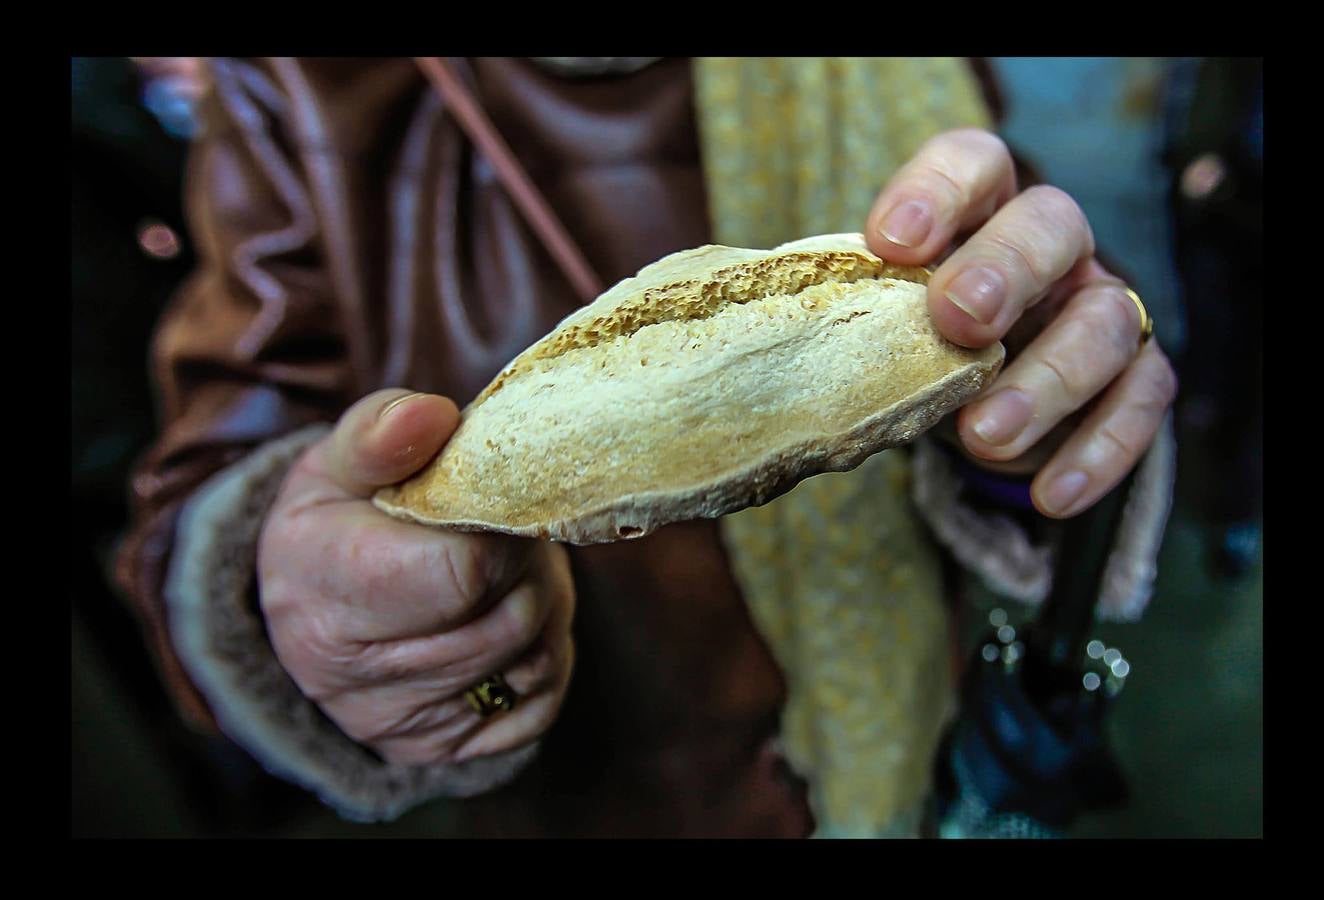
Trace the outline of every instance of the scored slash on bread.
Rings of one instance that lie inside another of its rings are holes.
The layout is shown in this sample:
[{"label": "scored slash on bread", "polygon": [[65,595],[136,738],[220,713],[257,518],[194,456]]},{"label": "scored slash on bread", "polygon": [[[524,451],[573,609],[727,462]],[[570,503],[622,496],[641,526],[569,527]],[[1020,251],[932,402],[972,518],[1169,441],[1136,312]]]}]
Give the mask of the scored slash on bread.
[{"label": "scored slash on bread", "polygon": [[667,523],[722,515],[767,502],[814,474],[852,469],[873,453],[909,442],[984,389],[996,375],[1005,355],[1001,344],[974,351],[948,342],[937,333],[927,312],[925,269],[889,265],[868,251],[861,234],[815,236],[764,252],[711,245],[669,255],[622,281],[515,358],[464,410],[461,424],[441,453],[414,477],[376,493],[374,505],[395,517],[456,530],[492,531],[585,544],[641,537]]}]

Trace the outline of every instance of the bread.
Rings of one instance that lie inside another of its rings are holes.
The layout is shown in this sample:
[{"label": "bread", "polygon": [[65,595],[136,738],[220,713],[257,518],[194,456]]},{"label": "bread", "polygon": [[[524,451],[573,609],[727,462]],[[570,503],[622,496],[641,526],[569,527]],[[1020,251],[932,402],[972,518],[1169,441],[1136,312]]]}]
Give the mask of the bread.
[{"label": "bread", "polygon": [[670,255],[614,286],[514,359],[464,410],[461,425],[441,453],[415,477],[377,492],[373,503],[392,516],[451,529],[493,531],[584,544],[638,538],[668,523],[721,515],[769,501],[815,473],[850,470],[873,453],[910,441],[987,386],[1003,363],[1001,344],[974,352],[946,341],[936,331],[926,310],[926,270],[891,266],[868,252],[861,234],[817,236],[766,251],[707,246]]}]

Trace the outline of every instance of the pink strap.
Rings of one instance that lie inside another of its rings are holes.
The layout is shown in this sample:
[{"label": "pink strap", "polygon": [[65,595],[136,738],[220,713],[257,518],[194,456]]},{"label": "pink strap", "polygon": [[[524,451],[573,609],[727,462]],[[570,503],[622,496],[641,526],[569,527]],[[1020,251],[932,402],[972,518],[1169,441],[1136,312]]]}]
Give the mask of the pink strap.
[{"label": "pink strap", "polygon": [[415,62],[439,92],[462,128],[496,170],[498,177],[525,218],[572,285],[584,303],[589,303],[604,291],[602,284],[571,237],[475,99],[442,58],[418,57]]}]

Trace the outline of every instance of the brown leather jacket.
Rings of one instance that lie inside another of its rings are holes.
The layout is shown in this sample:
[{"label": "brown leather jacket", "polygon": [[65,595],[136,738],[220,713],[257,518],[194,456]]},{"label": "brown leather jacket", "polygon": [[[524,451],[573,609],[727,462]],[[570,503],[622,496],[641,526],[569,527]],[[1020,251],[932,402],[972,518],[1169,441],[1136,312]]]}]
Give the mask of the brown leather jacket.
[{"label": "brown leather jacket", "polygon": [[[162,586],[181,506],[204,481],[262,444],[312,422],[332,422],[352,401],[378,388],[397,386],[442,393],[464,405],[510,359],[579,305],[568,283],[410,59],[215,61],[204,125],[188,170],[189,223],[203,264],[165,314],[152,353],[163,431],[133,480],[136,521],[118,557],[117,578],[142,618],[167,681],[192,722],[214,728],[206,702],[187,676],[167,634]],[[634,543],[570,549],[580,598],[575,633],[579,662],[563,714],[548,735],[537,762],[508,788],[465,804],[479,833],[515,834],[804,835],[812,825],[801,788],[781,770],[767,743],[775,734],[785,689],[778,669],[749,619],[713,521],[673,526]],[[517,59],[481,59],[457,64],[491,118],[605,283],[613,283],[666,253],[706,243],[709,236],[688,61],[668,58],[630,74],[576,80]]]}]

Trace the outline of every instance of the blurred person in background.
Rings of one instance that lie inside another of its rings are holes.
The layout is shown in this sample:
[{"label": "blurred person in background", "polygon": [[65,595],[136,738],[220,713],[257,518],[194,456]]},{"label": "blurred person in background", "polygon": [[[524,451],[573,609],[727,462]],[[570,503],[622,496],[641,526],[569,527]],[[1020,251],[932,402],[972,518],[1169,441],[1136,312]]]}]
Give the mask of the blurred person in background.
[{"label": "blurred person in background", "polygon": [[140,101],[157,119],[168,134],[180,140],[190,140],[197,132],[196,108],[207,88],[207,68],[203,58],[183,57],[134,57],[133,61],[141,73],[143,85]]},{"label": "blurred person in background", "polygon": [[1182,415],[1193,436],[1207,448],[1218,472],[1202,486],[1203,511],[1211,530],[1211,560],[1221,573],[1237,577],[1249,571],[1258,556],[1262,512],[1263,448],[1262,308],[1263,292],[1263,60],[1258,58],[1201,58],[1176,60],[1170,76],[1167,107],[1168,141],[1165,159],[1172,172],[1171,201],[1175,214],[1175,256],[1189,298],[1190,347],[1179,359],[1183,383]]},{"label": "blurred person in background", "polygon": [[150,440],[153,427],[145,365],[140,355],[168,294],[188,272],[193,260],[183,237],[182,180],[185,146],[171,140],[137,102],[139,83],[135,69],[123,59],[74,59],[72,71],[72,251],[78,263],[73,270],[75,393],[79,400],[73,411],[75,481],[113,507],[122,507],[128,453]]},{"label": "blurred person in background", "polygon": [[[873,251],[897,263],[935,265],[929,308],[942,332],[970,346],[1005,338],[1011,356],[995,388],[949,423],[948,438],[873,457],[853,472],[815,477],[773,503],[719,520],[674,525],[635,542],[581,548],[489,535],[442,533],[388,519],[366,502],[373,489],[413,473],[444,445],[463,407],[510,359],[584,301],[513,201],[489,149],[474,144],[412,60],[209,60],[187,188],[199,266],[163,316],[151,352],[162,430],[133,476],[134,524],[117,557],[116,580],[139,616],[180,711],[199,730],[225,733],[270,772],[307,788],[350,820],[383,821],[436,797],[463,797],[461,833],[497,835],[909,835],[921,832],[934,750],[953,703],[948,572],[954,563],[1027,603],[1044,597],[1052,550],[1036,543],[1030,512],[1077,516],[1144,460],[1132,497],[1149,533],[1161,535],[1171,493],[1171,443],[1163,423],[1176,386],[1163,350],[1141,340],[1142,310],[1097,260],[1087,220],[1065,193],[1036,188],[992,134],[999,98],[985,65],[959,60],[726,60],[562,58],[451,61],[463,89],[489,117],[605,285],[668,253],[710,242],[762,248],[818,232],[863,231]],[[1129,578],[1102,601],[1102,615],[1132,621],[1148,602],[1158,539],[1126,548]],[[465,696],[479,682],[515,708],[482,716]],[[992,479],[1015,487],[1010,505],[978,491]]]},{"label": "blurred person in background", "polygon": [[[72,252],[71,385],[71,488],[78,514],[73,521],[76,554],[73,575],[73,722],[75,743],[106,737],[101,716],[108,679],[134,698],[134,707],[156,735],[179,737],[184,733],[146,657],[122,649],[140,644],[137,624],[107,590],[106,577],[116,538],[128,517],[127,482],[133,458],[154,438],[152,400],[144,352],[160,312],[195,260],[183,236],[182,177],[185,148],[170,138],[138,101],[140,83],[134,67],[124,58],[73,59],[71,69],[71,225]],[[73,756],[75,833],[94,832],[113,817],[112,787],[97,780],[98,759],[76,751]],[[114,657],[113,671],[99,662]]]},{"label": "blurred person in background", "polygon": [[[193,103],[201,93],[202,61],[181,59],[132,60],[112,57],[71,60],[71,327],[71,486],[76,509],[73,583],[73,814],[75,835],[173,833],[258,825],[300,798],[298,790],[271,779],[231,742],[185,728],[145,654],[125,650],[141,646],[140,625],[110,591],[107,579],[117,540],[129,516],[128,485],[132,462],[154,439],[156,426],[146,354],[154,328],[169,299],[196,265],[183,210],[184,172]],[[184,797],[189,809],[178,808],[175,797]]]}]

